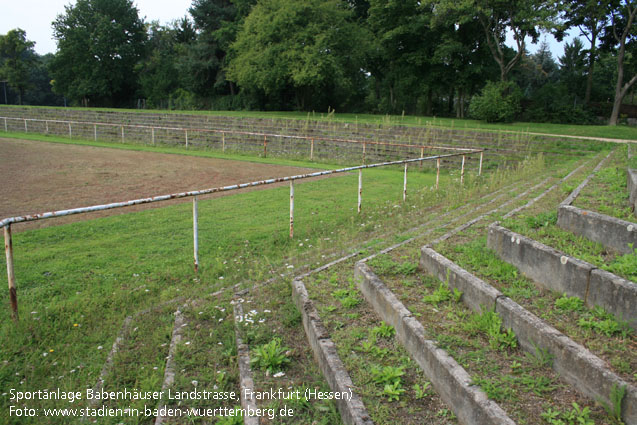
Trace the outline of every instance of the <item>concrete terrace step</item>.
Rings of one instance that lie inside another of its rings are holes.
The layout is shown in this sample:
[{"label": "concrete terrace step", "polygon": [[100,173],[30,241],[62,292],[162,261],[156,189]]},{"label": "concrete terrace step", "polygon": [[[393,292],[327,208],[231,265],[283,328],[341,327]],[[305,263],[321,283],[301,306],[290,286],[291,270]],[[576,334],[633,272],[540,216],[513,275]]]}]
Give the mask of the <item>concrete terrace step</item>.
[{"label": "concrete terrace step", "polygon": [[586,237],[588,239],[600,243],[606,247],[623,254],[632,254],[637,247],[637,223],[630,222],[593,211],[586,210],[571,206],[564,205],[559,207],[557,225],[563,229],[575,234]]},{"label": "concrete terrace step", "polygon": [[633,329],[637,329],[637,284],[605,271],[599,269],[593,265],[576,258],[570,257],[559,251],[524,236],[511,231],[495,223],[489,226],[487,242],[488,247],[494,250],[504,260],[515,266],[526,276],[549,289],[572,296],[580,297],[588,306],[600,306],[620,318],[627,321]]},{"label": "concrete terrace step", "polygon": [[420,266],[441,281],[447,282],[450,288],[457,288],[465,294],[464,302],[473,310],[485,309],[496,312],[501,316],[504,326],[514,331],[522,347],[532,355],[537,349],[546,350],[553,356],[553,368],[576,389],[594,400],[603,400],[607,403],[611,403],[609,396],[614,386],[626,387],[627,393],[622,414],[625,421],[630,424],[637,423],[637,388],[626,382],[608,369],[606,363],[588,350],[522,307],[493,287],[455,264],[429,247],[422,247]]}]

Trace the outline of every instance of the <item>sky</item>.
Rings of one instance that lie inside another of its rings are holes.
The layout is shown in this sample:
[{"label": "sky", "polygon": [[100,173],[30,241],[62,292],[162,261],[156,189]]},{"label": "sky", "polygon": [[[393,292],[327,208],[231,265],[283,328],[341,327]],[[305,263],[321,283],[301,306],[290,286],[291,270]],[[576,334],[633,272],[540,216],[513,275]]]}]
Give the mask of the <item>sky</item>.
[{"label": "sky", "polygon": [[[64,13],[64,6],[75,3],[75,0],[0,0],[0,10],[2,14],[0,21],[0,34],[5,34],[11,29],[20,28],[26,31],[27,39],[35,42],[35,51],[40,54],[54,53],[56,49],[56,44],[53,37],[51,24],[58,14]],[[182,17],[186,14],[192,3],[192,0],[134,0],[141,16],[147,22],[157,20],[163,24]],[[559,43],[550,35],[543,35],[542,38],[546,37],[555,60],[563,54],[563,43]],[[527,50],[532,53],[536,51],[539,44],[533,45],[527,39]],[[512,36],[508,36],[507,45],[515,46]],[[564,40],[570,42],[574,36],[570,36]],[[577,30],[571,30],[572,35],[577,35]]]},{"label": "sky", "polygon": [[[40,54],[54,53],[56,49],[56,44],[53,36],[51,24],[59,14],[65,13],[64,5],[75,4],[75,0],[0,0],[0,13],[2,17],[0,21],[0,34],[5,34],[12,29],[20,28],[26,31],[27,39],[35,42],[35,51]],[[184,16],[192,4],[192,0],[134,0],[140,15],[147,22],[157,20],[163,24]]]}]

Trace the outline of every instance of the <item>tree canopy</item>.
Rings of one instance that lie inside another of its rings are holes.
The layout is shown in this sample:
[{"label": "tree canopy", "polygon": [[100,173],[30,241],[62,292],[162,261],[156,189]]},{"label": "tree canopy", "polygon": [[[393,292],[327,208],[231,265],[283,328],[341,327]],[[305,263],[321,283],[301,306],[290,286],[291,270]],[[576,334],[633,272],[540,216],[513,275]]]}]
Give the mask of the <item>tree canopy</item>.
[{"label": "tree canopy", "polygon": [[29,80],[29,70],[36,60],[33,48],[35,44],[31,41],[27,40],[25,31],[18,28],[8,32],[6,35],[0,35],[0,79],[5,80],[18,94],[18,103],[22,105],[22,100],[25,91],[31,84]]},{"label": "tree canopy", "polygon": [[131,0],[79,0],[73,5],[65,6],[65,13],[59,15],[53,23],[54,35],[59,46],[51,67],[54,78],[54,90],[85,105],[95,105],[114,106],[123,105],[133,97],[137,84],[135,67],[143,55],[146,38],[146,30],[136,8]]},{"label": "tree canopy", "polygon": [[[568,2],[541,0],[261,0],[194,0],[184,16],[169,23],[143,22],[132,0],[80,0],[66,7],[52,24],[59,47],[54,55],[38,56],[23,30],[16,29],[0,37],[0,77],[4,80],[11,103],[69,104],[91,106],[187,109],[279,109],[420,114],[465,117],[485,108],[479,106],[495,99],[515,114],[505,118],[560,122],[600,122],[598,116],[610,117],[610,124],[619,122],[622,102],[634,103],[637,75],[635,18],[637,14],[637,0],[575,0]],[[564,56],[554,58],[545,40],[531,54],[528,48],[550,33],[560,40],[567,32],[582,37],[564,45]],[[508,107],[511,92],[521,93],[520,106]],[[501,82],[486,89],[487,82]]]}]

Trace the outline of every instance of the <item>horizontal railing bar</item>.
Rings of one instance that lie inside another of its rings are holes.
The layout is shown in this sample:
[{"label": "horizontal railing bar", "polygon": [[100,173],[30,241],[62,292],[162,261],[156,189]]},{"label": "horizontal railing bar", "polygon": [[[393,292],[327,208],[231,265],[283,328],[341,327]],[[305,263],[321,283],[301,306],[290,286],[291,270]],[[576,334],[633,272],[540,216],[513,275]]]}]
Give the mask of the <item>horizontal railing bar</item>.
[{"label": "horizontal railing bar", "polygon": [[84,121],[78,121],[50,120],[30,118],[4,117],[0,117],[0,119],[27,121],[34,121],[67,124],[102,125],[102,126],[123,127],[146,129],[155,129],[175,131],[186,131],[186,130],[198,132],[221,133],[227,133],[244,135],[276,137],[305,140],[315,140],[345,143],[378,145],[402,147],[453,150],[467,152],[473,150],[470,148],[463,148],[447,146],[440,146],[413,144],[404,144],[389,142],[370,141],[349,139],[331,138],[305,136],[285,135],[281,134],[252,132],[233,130],[206,129],[179,127],[167,127],[130,124],[100,123]]},{"label": "horizontal railing bar", "polygon": [[282,182],[298,180],[352,171],[379,167],[417,162],[464,155],[483,152],[483,149],[477,149],[470,152],[448,154],[371,164],[343,168],[335,170],[326,170],[300,175],[281,177],[251,182],[194,191],[190,191],[133,200],[100,205],[48,212],[38,214],[18,216],[6,218],[0,221],[0,229],[11,224],[65,216],[119,208],[183,198],[241,189],[246,188]]}]

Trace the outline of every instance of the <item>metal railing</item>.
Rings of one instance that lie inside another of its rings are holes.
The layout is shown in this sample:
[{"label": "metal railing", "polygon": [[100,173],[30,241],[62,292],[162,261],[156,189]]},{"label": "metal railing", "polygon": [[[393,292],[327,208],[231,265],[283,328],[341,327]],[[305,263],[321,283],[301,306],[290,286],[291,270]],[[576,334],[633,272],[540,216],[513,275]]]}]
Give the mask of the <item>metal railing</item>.
[{"label": "metal railing", "polygon": [[44,134],[50,134],[50,124],[60,124],[68,127],[68,136],[71,140],[74,136],[73,126],[93,127],[92,134],[94,141],[98,141],[98,127],[108,127],[118,129],[116,137],[125,143],[127,133],[124,129],[140,129],[150,131],[149,140],[151,145],[156,145],[156,131],[170,131],[183,133],[183,143],[187,149],[191,143],[193,133],[208,133],[221,135],[221,151],[226,152],[226,135],[251,136],[262,138],[262,155],[267,158],[268,152],[268,142],[275,138],[305,141],[309,143],[309,160],[315,160],[315,142],[329,142],[361,146],[362,163],[366,164],[368,153],[368,146],[383,146],[395,148],[419,149],[420,157],[425,157],[425,150],[438,150],[462,152],[473,152],[474,149],[449,146],[400,143],[325,137],[293,135],[259,132],[242,131],[238,130],[159,126],[81,121],[69,121],[63,120],[8,117],[0,117],[4,122],[5,133],[9,131],[8,121],[20,121],[24,123],[24,133],[33,132],[33,126],[29,128],[29,123],[45,123]]},{"label": "metal railing", "polygon": [[396,165],[404,165],[403,194],[403,202],[407,198],[407,170],[410,163],[436,160],[436,175],[435,188],[438,189],[441,159],[461,156],[460,184],[464,181],[466,156],[474,154],[480,154],[480,166],[477,174],[481,176],[482,168],[483,149],[462,149],[462,152],[409,159],[362,165],[331,170],[325,170],[305,174],[275,178],[200,190],[183,192],[99,205],[27,215],[10,217],[0,220],[0,228],[3,228],[4,236],[7,270],[9,293],[13,319],[18,321],[18,308],[16,283],[13,260],[13,253],[11,225],[46,219],[113,209],[189,197],[193,197],[193,246],[194,268],[197,273],[199,266],[198,203],[198,196],[284,182],[290,182],[290,206],[289,237],[294,238],[294,181],[355,171],[359,171],[358,186],[358,195],[357,212],[361,213],[362,201],[362,170],[373,168]]}]

